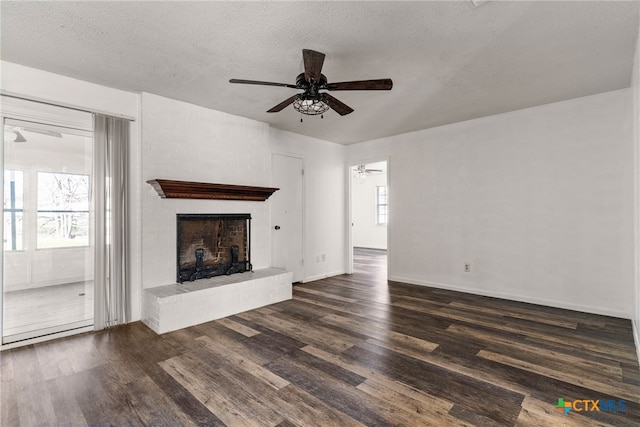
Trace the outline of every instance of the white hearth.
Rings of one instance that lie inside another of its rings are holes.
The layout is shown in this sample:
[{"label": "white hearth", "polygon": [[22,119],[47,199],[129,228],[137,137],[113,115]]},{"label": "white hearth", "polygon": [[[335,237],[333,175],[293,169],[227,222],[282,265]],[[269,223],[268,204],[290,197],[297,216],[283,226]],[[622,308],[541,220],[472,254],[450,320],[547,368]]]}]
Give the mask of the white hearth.
[{"label": "white hearth", "polygon": [[144,289],[142,299],[142,321],[155,332],[160,334],[192,326],[282,301],[292,298],[292,273],[281,269],[268,268],[243,273],[198,280],[181,284],[177,283]]}]

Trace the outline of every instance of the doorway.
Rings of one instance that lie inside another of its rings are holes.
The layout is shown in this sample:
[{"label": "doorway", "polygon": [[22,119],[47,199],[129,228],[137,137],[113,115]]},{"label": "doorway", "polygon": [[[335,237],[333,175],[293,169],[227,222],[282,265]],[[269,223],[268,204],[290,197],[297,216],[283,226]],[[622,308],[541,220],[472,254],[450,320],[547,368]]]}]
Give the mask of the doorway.
[{"label": "doorway", "polygon": [[94,317],[94,270],[92,189],[93,149],[93,134],[89,131],[35,122],[3,118],[3,171],[4,225],[3,229],[2,344],[6,344],[75,329],[92,326]]},{"label": "doorway", "polygon": [[348,166],[349,188],[349,238],[347,272],[351,274],[354,270],[354,251],[376,253],[379,257],[384,257],[387,264],[388,242],[389,197],[388,174],[388,160],[382,159],[353,163]]}]

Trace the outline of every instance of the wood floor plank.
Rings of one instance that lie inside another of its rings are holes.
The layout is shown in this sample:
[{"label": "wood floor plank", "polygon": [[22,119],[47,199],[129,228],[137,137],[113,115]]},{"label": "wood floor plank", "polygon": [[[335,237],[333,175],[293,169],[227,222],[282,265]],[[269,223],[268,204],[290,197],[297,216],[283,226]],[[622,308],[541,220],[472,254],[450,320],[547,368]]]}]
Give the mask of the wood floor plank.
[{"label": "wood floor plank", "polygon": [[297,291],[314,294],[315,295],[321,295],[330,298],[345,302],[352,303],[358,301],[357,299],[345,297],[340,295],[323,291],[318,290],[311,288],[298,287],[296,290]]},{"label": "wood floor plank", "polygon": [[208,337],[215,341],[218,345],[232,350],[242,355],[248,359],[262,366],[269,361],[274,359],[280,357],[280,353],[273,352],[263,347],[255,347],[249,338],[225,327],[216,322],[209,322],[209,323],[197,326],[198,329],[203,332],[203,335]]},{"label": "wood floor plank", "polygon": [[506,425],[513,425],[509,422],[501,421],[497,421],[486,414],[475,411],[464,405],[459,404],[455,404],[449,412],[449,415],[459,420],[474,426],[481,427],[498,427]]},{"label": "wood floor plank", "polygon": [[[42,390],[46,390],[46,380],[44,376],[34,346],[9,351],[7,356],[0,352],[0,357],[9,359],[2,363],[3,390],[7,389],[12,399],[7,406],[9,410],[17,412],[6,418],[14,420],[18,419],[21,426],[40,425],[47,421],[56,419],[51,396]],[[7,369],[8,378],[4,379],[4,366],[11,367]]]},{"label": "wood floor plank", "polygon": [[361,343],[343,353],[359,364],[365,364],[393,379],[400,381],[452,402],[456,401],[478,414],[490,417],[496,417],[495,421],[502,422],[508,425],[513,425],[518,414],[523,396],[506,389],[502,389],[486,382],[476,380],[475,378],[457,374],[432,364],[421,361],[366,343]]},{"label": "wood floor plank", "polygon": [[550,368],[556,368],[565,372],[570,372],[577,376],[585,372],[590,372],[590,378],[615,379],[622,382],[622,369],[619,363],[604,359],[598,361],[586,360],[582,357],[574,354],[561,353],[524,342],[511,339],[504,339],[499,334],[486,332],[460,325],[453,325],[447,330],[462,339],[482,339],[486,344],[488,350],[495,351],[499,348],[506,353],[523,355],[527,354],[530,361],[537,359],[539,363]]},{"label": "wood floor plank", "polygon": [[522,334],[535,339],[541,339],[553,342],[562,343],[569,341],[578,349],[582,349],[595,352],[604,355],[611,355],[622,360],[634,361],[637,357],[633,355],[626,346],[620,346],[610,345],[604,346],[600,343],[596,343],[574,337],[561,331],[542,331],[537,327],[533,327],[522,325],[517,326],[498,322],[492,322],[489,320],[480,320],[479,318],[471,316],[456,310],[441,310],[437,314],[472,325],[478,324],[503,331]]},{"label": "wood floor plank", "polygon": [[582,373],[582,374],[563,372],[561,374],[556,371],[557,368],[549,367],[534,363],[486,350],[481,350],[478,354],[479,357],[485,358],[500,363],[537,373],[549,377],[563,380],[582,387],[612,395],[617,395],[624,399],[638,401],[640,394],[640,387],[619,382],[614,380],[608,381],[602,379],[598,382],[592,381]]},{"label": "wood floor plank", "polygon": [[[258,414],[254,414],[241,402],[231,392],[237,391],[233,388],[228,394],[215,385],[221,380],[220,372],[209,369],[202,369],[200,365],[185,354],[160,363],[163,368],[177,381],[188,390],[218,418],[228,425],[263,426]],[[281,418],[276,421],[272,420],[272,425],[276,425],[285,419]],[[269,414],[277,418],[277,414]]]},{"label": "wood floor plank", "polygon": [[127,399],[126,389],[127,385],[119,382],[116,376],[105,365],[74,374],[66,377],[65,387],[68,392],[74,396],[80,407],[86,420],[89,425],[142,425],[143,421],[136,412],[132,410],[131,402]]},{"label": "wood floor plank", "polygon": [[48,394],[51,396],[51,401],[55,414],[57,425],[66,426],[87,426],[89,425],[75,396],[66,386],[66,379],[59,377],[47,381],[46,385]]},{"label": "wood floor plank", "polygon": [[188,415],[195,424],[200,426],[217,427],[224,427],[225,423],[208,410],[206,406],[200,401],[172,376],[158,364],[153,363],[144,367],[145,372],[157,385],[160,390],[164,391],[164,395],[171,399],[174,403],[183,413]]},{"label": "wood floor plank", "polygon": [[325,377],[324,381],[318,383],[317,379],[321,372],[312,367],[282,359],[268,363],[268,368],[286,379],[293,385],[320,399],[328,405],[335,408],[362,423],[366,425],[387,426],[394,424],[410,426],[409,415],[400,411],[396,411],[386,402],[379,399],[375,399],[354,387],[337,380]]},{"label": "wood floor plank", "polygon": [[0,425],[5,426],[20,426],[21,424],[19,416],[19,408],[17,398],[16,382],[12,379],[8,379],[0,378]]},{"label": "wood floor plank", "polygon": [[[434,425],[443,426],[454,426],[467,425],[471,426],[473,424],[461,423],[460,420],[450,416],[449,413],[454,404],[448,402],[438,405],[434,405],[434,399],[429,399],[428,403],[422,399],[415,399],[410,396],[410,388],[398,382],[378,377],[368,379],[356,388],[378,398],[382,398],[406,413],[413,414],[416,418],[420,419],[421,423],[430,426]],[[411,393],[414,396],[420,393]],[[400,387],[404,390],[399,391]]]},{"label": "wood floor plank", "polygon": [[145,376],[127,384],[125,393],[133,409],[141,421],[144,426],[175,426],[194,427],[198,425],[194,421],[189,414],[186,413],[158,388],[158,385],[150,378]]},{"label": "wood floor plank", "polygon": [[209,349],[213,356],[219,357],[225,361],[231,363],[245,371],[249,375],[261,380],[273,388],[277,390],[287,386],[289,382],[271,372],[260,365],[248,359],[231,349],[219,346],[216,342],[212,341],[210,337],[201,337],[196,340],[203,342],[205,346]]},{"label": "wood floor plank", "polygon": [[564,327],[570,329],[576,329],[578,325],[578,321],[574,319],[567,319],[566,316],[554,315],[547,313],[541,313],[530,310],[519,310],[511,307],[507,308],[503,307],[498,308],[486,307],[475,304],[471,304],[453,301],[448,305],[451,307],[467,310],[483,312],[495,316],[502,317],[506,316],[516,318],[531,320],[556,326]]},{"label": "wood floor plank", "polygon": [[353,372],[348,369],[344,369],[342,366],[329,362],[322,357],[318,357],[308,352],[302,350],[291,355],[293,360],[294,360],[305,367],[314,369],[314,370],[323,372],[322,378],[334,381],[335,380],[354,387],[365,381],[367,377]]},{"label": "wood floor plank", "polygon": [[[2,370],[0,374],[0,425],[5,426],[14,426],[29,425],[29,419],[25,419],[21,423],[21,412],[24,412],[24,404],[21,403],[21,390],[33,390],[33,384],[43,384],[44,380],[38,369],[30,369],[28,366],[26,371],[21,368],[26,364],[30,366],[33,362],[37,362],[37,358],[33,347],[25,347],[0,353],[0,366]],[[31,423],[35,422],[32,418]]]},{"label": "wood floor plank", "polygon": [[20,421],[19,425],[24,426],[30,426],[41,425],[47,422],[47,420],[55,420],[57,419],[53,405],[52,395],[43,391],[47,390],[45,382],[34,382],[26,384],[25,388],[19,387],[15,388],[17,405],[18,417]]},{"label": "wood floor plank", "polygon": [[[620,397],[608,395],[558,379],[479,357],[465,357],[444,355],[451,368],[469,372],[474,377],[515,391],[543,402],[556,402],[558,397],[572,397],[579,400],[585,396],[595,396],[607,400],[611,399],[616,400]],[[597,413],[597,420],[615,425],[640,426],[640,405],[627,400],[627,409],[624,413],[608,412],[589,412],[587,418],[592,420]]]},{"label": "wood floor plank", "polygon": [[240,317],[264,326],[276,332],[283,333],[296,339],[306,344],[312,344],[322,347],[331,351],[340,352],[354,345],[358,341],[350,336],[339,333],[335,331],[323,328],[319,325],[314,328],[309,328],[294,322],[289,321],[273,316],[266,316],[251,312],[246,312],[238,315]]},{"label": "wood floor plank", "polygon": [[353,418],[320,400],[319,398],[293,385],[290,385],[277,391],[278,395],[281,398],[279,407],[283,413],[287,413],[287,421],[295,425],[303,427],[310,426],[333,426],[356,427],[363,427],[364,425]]},{"label": "wood floor plank", "polygon": [[444,400],[396,380],[393,380],[381,373],[375,370],[365,366],[351,362],[347,358],[327,352],[312,346],[308,346],[302,349],[302,350],[326,361],[334,364],[362,376],[367,379],[361,384],[368,383],[380,384],[385,388],[409,398],[409,402],[414,401],[419,401],[431,408],[430,413],[445,413],[450,410],[453,405],[450,401]]},{"label": "wood floor plank", "polygon": [[225,318],[217,320],[217,324],[218,323],[245,336],[247,337],[251,337],[260,333],[260,332],[253,329],[249,327],[234,321],[235,320]]},{"label": "wood floor plank", "polygon": [[587,425],[595,427],[614,427],[610,424],[588,419],[578,414],[574,414],[570,417],[565,415],[549,404],[526,396],[523,402],[521,411],[516,424],[517,427],[538,427],[542,425],[549,426],[583,427]]}]

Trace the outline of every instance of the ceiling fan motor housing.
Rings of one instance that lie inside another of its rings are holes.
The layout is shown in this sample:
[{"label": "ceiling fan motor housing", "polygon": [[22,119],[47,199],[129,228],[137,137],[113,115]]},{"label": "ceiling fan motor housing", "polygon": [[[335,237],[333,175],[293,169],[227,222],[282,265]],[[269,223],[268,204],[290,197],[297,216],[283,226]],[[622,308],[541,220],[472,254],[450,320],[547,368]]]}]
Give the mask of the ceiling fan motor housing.
[{"label": "ceiling fan motor housing", "polygon": [[317,94],[318,90],[322,89],[326,89],[327,85],[327,79],[325,75],[321,73],[320,82],[311,82],[307,81],[305,77],[305,73],[302,73],[297,76],[296,81],[296,88],[308,91],[314,94]]}]

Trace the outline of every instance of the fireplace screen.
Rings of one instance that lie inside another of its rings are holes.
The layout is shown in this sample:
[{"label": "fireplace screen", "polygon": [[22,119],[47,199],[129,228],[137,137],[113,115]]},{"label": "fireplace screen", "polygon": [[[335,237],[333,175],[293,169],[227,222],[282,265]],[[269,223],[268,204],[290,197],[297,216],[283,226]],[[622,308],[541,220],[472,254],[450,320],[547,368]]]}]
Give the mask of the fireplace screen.
[{"label": "fireplace screen", "polygon": [[177,279],[178,283],[222,275],[228,275],[252,270],[250,259],[250,224],[251,218],[250,214],[177,214]]}]

